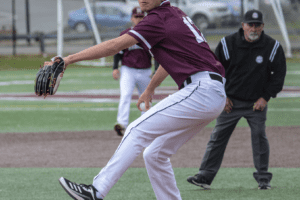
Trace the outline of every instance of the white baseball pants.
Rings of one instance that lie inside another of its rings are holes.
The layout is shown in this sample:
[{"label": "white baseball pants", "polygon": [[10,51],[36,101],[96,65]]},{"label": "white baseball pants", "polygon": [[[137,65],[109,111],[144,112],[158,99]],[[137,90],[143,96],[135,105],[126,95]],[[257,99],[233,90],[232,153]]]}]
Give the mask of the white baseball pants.
[{"label": "white baseball pants", "polygon": [[208,72],[200,72],[191,76],[192,83],[161,101],[140,117],[129,125],[121,142],[115,153],[107,164],[94,179],[93,185],[103,196],[107,195],[109,191],[113,186],[130,166],[137,156],[145,149],[143,154],[148,175],[157,199],[160,200],[181,200],[179,189],[177,187],[175,178],[170,160],[171,156],[176,153],[179,148],[213,120],[218,117],[224,108],[226,100],[226,96],[224,88],[225,80],[223,77],[223,83],[211,79]]},{"label": "white baseball pants", "polygon": [[130,105],[134,88],[137,87],[139,95],[139,96],[144,92],[148,85],[151,80],[150,76],[151,76],[152,72],[151,68],[145,69],[141,69],[131,68],[124,65],[123,65],[120,70],[121,70],[120,83],[120,99],[118,109],[117,122],[125,127],[127,127],[129,120],[130,109]]}]

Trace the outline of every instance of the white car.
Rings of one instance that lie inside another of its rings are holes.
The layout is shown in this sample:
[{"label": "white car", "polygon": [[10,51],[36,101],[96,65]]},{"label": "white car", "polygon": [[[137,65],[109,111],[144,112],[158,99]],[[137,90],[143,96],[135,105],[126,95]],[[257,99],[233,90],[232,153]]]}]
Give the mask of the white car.
[{"label": "white car", "polygon": [[[219,2],[219,0],[169,0],[171,3],[171,5],[178,7],[190,17],[198,28],[202,30],[208,27],[212,27],[219,26],[224,22],[228,22],[229,21],[231,17],[231,13],[228,7],[225,3]],[[126,0],[126,3],[133,6],[139,6],[138,0]]]}]

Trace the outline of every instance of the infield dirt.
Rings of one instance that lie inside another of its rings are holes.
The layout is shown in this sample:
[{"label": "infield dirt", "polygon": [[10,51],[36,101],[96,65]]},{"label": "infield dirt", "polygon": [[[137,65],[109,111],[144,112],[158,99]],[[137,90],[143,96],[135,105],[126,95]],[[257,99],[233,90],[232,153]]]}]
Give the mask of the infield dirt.
[{"label": "infield dirt", "polygon": [[[87,131],[85,132],[59,132],[37,133],[10,133],[0,134],[0,167],[95,167],[104,167],[114,153],[122,138],[113,131]],[[300,139],[299,135],[300,131],[300,127],[267,127],[266,130],[270,145],[270,162],[269,167],[296,167],[300,167],[300,161],[297,159],[300,154]],[[227,147],[222,165],[222,167],[254,167],[253,163],[250,131],[249,127],[235,129]],[[180,148],[176,154],[171,159],[172,167],[199,167],[203,155],[212,130],[212,128],[206,128]],[[130,167],[145,167],[142,155],[141,153]]]},{"label": "infield dirt", "polygon": [[[77,132],[59,132],[37,133],[6,133],[0,134],[0,167],[99,167],[104,167],[116,150],[122,138],[113,131],[79,131]],[[298,158],[300,154],[300,139],[299,135],[300,131],[300,126],[292,127],[267,127],[266,130],[270,145],[270,158],[269,167],[300,167],[300,160]],[[234,131],[229,141],[221,167],[254,167],[253,163],[251,141],[250,127],[238,127]],[[171,161],[173,167],[199,167],[203,156],[213,128],[205,128],[180,148],[176,154],[172,156]],[[75,94],[55,95],[46,99],[58,100],[79,101],[90,99],[94,100],[97,99],[109,98],[110,101],[118,101],[119,97],[119,93],[98,95],[92,94]],[[159,101],[178,89],[174,87],[160,87],[160,92],[153,97],[155,101]],[[21,100],[33,98],[39,98],[32,94],[1,94],[0,99],[11,98]],[[300,92],[299,88],[289,87],[285,87],[278,96],[299,96]],[[145,167],[142,154],[132,163],[131,167]],[[134,102],[138,99],[138,95],[133,95],[132,100]]]}]

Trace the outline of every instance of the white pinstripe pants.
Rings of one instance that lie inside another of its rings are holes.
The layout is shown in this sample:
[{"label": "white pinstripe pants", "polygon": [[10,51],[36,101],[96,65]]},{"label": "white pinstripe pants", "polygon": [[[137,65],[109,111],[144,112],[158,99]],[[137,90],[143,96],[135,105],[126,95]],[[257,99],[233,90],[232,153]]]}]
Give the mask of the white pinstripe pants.
[{"label": "white pinstripe pants", "polygon": [[179,148],[196,134],[209,123],[219,116],[225,106],[226,98],[224,87],[225,78],[222,83],[218,81],[210,79],[208,72],[200,72],[192,76],[192,83],[161,101],[140,117],[129,125],[121,142],[115,153],[107,164],[94,179],[93,184],[102,195],[106,196],[112,187],[129,167],[138,155],[146,148],[143,154],[149,178],[156,196],[157,200],[181,200],[179,189],[177,187],[175,178],[170,160],[171,156],[176,153]]}]

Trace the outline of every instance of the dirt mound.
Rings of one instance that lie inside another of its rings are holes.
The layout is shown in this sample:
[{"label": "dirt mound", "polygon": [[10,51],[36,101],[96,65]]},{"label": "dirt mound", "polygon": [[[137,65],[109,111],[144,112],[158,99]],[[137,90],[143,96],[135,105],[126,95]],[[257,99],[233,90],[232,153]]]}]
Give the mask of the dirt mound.
[{"label": "dirt mound", "polygon": [[[0,167],[104,167],[115,151],[122,138],[113,131],[82,131],[80,132],[59,132],[37,133],[12,133],[0,134]],[[300,131],[300,127],[267,127],[267,134],[270,144],[270,167],[300,167],[300,162],[297,158],[300,153],[300,139],[299,135]],[[236,128],[230,140],[224,156],[222,167],[253,167],[252,151],[251,144],[250,130],[247,126],[246,128]],[[212,130],[212,128],[206,128],[198,134],[179,149],[179,150],[171,159],[173,167],[199,167],[203,155]],[[144,167],[144,162],[141,153],[130,167]]]}]

